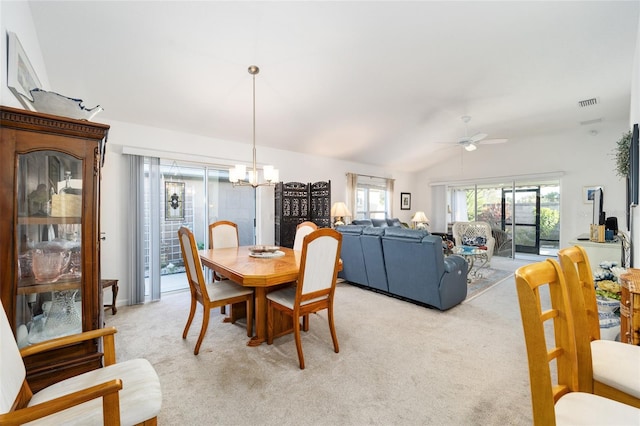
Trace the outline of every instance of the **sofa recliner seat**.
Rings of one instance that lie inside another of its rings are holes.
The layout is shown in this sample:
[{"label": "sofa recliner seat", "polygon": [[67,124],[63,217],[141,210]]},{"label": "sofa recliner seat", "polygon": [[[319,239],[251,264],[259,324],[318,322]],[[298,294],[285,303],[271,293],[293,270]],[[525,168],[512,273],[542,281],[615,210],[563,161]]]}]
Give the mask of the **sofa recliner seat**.
[{"label": "sofa recliner seat", "polygon": [[[398,227],[368,227],[361,225],[345,225],[335,228],[344,235],[341,256],[344,268],[340,276],[349,282],[394,296],[443,310],[447,310],[463,301],[467,294],[467,262],[460,256],[455,255],[444,257],[441,237],[432,235],[427,230],[415,230]],[[345,246],[347,240],[351,241]]]},{"label": "sofa recliner seat", "polygon": [[343,266],[338,276],[350,282],[368,286],[368,279],[362,250],[361,239],[362,231],[367,227],[364,225],[341,225],[336,228],[341,233],[343,237],[342,241],[341,258]]},{"label": "sofa recliner seat", "polygon": [[364,262],[368,280],[368,285],[372,288],[384,291],[389,291],[387,276],[385,266],[383,250],[381,237],[385,234],[386,229],[379,227],[367,227],[362,230],[361,242]]}]

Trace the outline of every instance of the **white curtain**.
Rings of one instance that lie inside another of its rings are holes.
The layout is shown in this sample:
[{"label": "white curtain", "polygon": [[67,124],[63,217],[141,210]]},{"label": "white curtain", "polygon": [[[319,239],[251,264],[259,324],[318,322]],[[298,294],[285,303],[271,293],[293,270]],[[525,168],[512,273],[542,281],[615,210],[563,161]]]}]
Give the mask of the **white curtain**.
[{"label": "white curtain", "polygon": [[[129,203],[131,215],[135,220],[129,221],[128,228],[129,239],[128,244],[128,277],[130,285],[129,304],[140,304],[145,302],[145,243],[144,239],[145,213],[145,177],[144,156],[129,155]],[[160,214],[160,191],[159,158],[151,158],[150,176],[149,201],[151,208],[150,233],[150,258],[159,258],[159,242],[160,228],[159,224]],[[151,288],[151,300],[160,300],[160,267],[152,262],[149,269]]]},{"label": "white curtain", "polygon": [[395,217],[393,211],[394,188],[394,180],[392,179],[386,179],[386,191],[387,195],[386,199],[387,207],[388,217],[393,218]]},{"label": "white curtain", "polygon": [[452,190],[451,205],[451,222],[453,223],[461,221],[466,223],[469,219],[468,218],[466,190],[456,190]]},{"label": "white curtain", "polygon": [[357,183],[358,175],[353,173],[346,173],[347,181],[346,186],[347,194],[347,198],[346,203],[347,207],[352,214],[352,218],[356,216],[356,195]]}]

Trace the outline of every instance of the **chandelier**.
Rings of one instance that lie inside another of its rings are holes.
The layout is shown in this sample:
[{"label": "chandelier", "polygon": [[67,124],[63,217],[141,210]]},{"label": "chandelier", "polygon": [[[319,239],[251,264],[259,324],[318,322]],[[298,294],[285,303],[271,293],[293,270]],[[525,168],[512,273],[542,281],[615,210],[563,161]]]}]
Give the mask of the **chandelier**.
[{"label": "chandelier", "polygon": [[264,182],[259,182],[256,164],[256,141],[255,143],[256,129],[255,88],[255,77],[259,72],[259,68],[252,64],[248,69],[249,74],[253,75],[253,147],[252,170],[247,171],[245,165],[236,165],[229,170],[229,180],[234,186],[251,186],[255,188],[259,186],[266,186],[275,185],[279,180],[279,171],[271,165],[264,165],[263,172]]}]

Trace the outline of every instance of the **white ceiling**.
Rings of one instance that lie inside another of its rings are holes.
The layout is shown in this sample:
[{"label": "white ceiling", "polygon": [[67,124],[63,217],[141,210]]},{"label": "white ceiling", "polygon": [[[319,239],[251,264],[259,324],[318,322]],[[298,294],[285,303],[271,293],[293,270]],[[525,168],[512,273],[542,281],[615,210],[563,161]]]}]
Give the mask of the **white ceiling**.
[{"label": "white ceiling", "polygon": [[[252,82],[246,67],[254,63],[262,69],[256,80],[257,144],[409,171],[422,170],[445,153],[461,149],[441,144],[456,141],[466,133],[460,116],[471,115],[468,131],[489,133],[489,138],[508,138],[511,144],[527,136],[578,128],[582,120],[628,120],[631,77],[640,6],[638,1],[516,2],[358,1],[354,2],[304,1],[276,2],[166,1],[30,1],[52,91],[84,100],[87,107],[102,105],[105,109],[97,118],[129,122],[251,144]],[[578,101],[596,97],[599,105],[580,109]]]}]

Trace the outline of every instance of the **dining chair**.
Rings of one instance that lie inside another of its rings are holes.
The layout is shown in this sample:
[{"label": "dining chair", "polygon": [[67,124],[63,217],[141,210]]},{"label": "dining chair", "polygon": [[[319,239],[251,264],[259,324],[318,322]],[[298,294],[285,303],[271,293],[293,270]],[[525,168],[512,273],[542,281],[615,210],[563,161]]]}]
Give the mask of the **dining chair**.
[{"label": "dining chair", "polygon": [[302,246],[304,237],[314,231],[318,229],[317,225],[314,223],[309,221],[305,221],[297,225],[296,232],[294,240],[293,250],[300,251],[302,250]]},{"label": "dining chair", "polygon": [[606,424],[617,425],[640,424],[640,410],[627,404],[578,390],[578,378],[574,323],[572,311],[569,305],[567,286],[559,263],[551,258],[544,261],[523,266],[516,271],[515,278],[528,359],[534,425],[542,426],[568,424],[578,425],[589,424]]},{"label": "dining chair", "polygon": [[[238,228],[236,223],[224,220],[222,221],[217,221],[209,225],[209,249],[237,247],[239,246],[239,241]],[[218,281],[226,280],[228,278],[218,275],[215,271],[211,271],[213,280]],[[225,307],[224,305],[219,308],[222,315],[226,313]]]},{"label": "dining chair", "polygon": [[601,340],[595,285],[587,252],[579,245],[559,250],[558,254],[567,285],[570,303],[575,323],[578,364],[578,378],[580,390],[613,399],[640,408],[640,346],[633,345],[610,340]]},{"label": "dining chair", "polygon": [[[340,352],[335,328],[333,308],[336,283],[342,239],[342,234],[330,228],[321,228],[306,236],[303,241],[297,286],[290,286],[267,294],[267,343],[272,344],[275,338],[293,331],[299,360],[300,370],[305,368],[304,357],[302,349],[300,331],[300,319],[325,309],[328,311],[328,322],[335,352]],[[275,315],[278,313],[292,318],[293,325],[292,329],[282,331],[275,335],[274,330]]]},{"label": "dining chair", "polygon": [[229,304],[246,302],[247,318],[247,336],[252,337],[253,313],[254,302],[253,295],[253,290],[229,281],[225,281],[214,283],[205,282],[202,266],[193,234],[187,227],[181,227],[178,231],[182,254],[186,269],[191,295],[191,304],[189,316],[182,336],[185,340],[195,313],[197,302],[203,305],[203,320],[201,330],[193,354],[198,355],[202,341],[207,330],[211,309]]},{"label": "dining chair", "polygon": [[[162,402],[161,384],[155,370],[147,359],[134,359],[116,363],[114,327],[103,328],[50,340],[19,349],[3,306],[0,301],[0,424],[8,426],[28,423],[52,425],[68,424],[99,425],[156,425]],[[26,379],[24,357],[57,349],[76,343],[102,339],[103,367],[62,380],[33,393]]]}]

